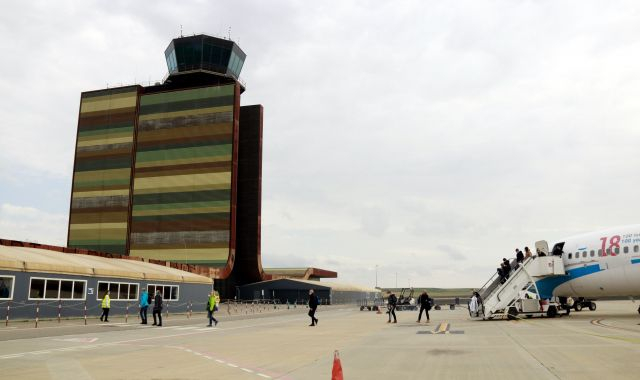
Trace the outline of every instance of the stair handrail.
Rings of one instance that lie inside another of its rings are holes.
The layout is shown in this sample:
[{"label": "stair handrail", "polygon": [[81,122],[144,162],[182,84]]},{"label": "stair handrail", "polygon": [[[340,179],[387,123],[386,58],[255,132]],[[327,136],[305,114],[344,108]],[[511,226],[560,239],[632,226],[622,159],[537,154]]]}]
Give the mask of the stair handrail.
[{"label": "stair handrail", "polygon": [[[513,274],[509,276],[505,283],[495,289],[494,291],[489,294],[488,298],[492,296],[496,293],[506,289],[509,284],[514,281],[517,276],[521,272],[525,274],[528,279],[528,283],[533,283],[535,287],[537,293],[537,287],[533,278],[525,268],[527,264],[535,259],[535,256],[530,258],[526,258],[516,269],[515,267]],[[498,297],[498,301],[501,301],[498,294],[495,295]]]},{"label": "stair handrail", "polygon": [[[482,298],[486,299],[490,298],[494,293],[505,287],[507,283],[511,282],[511,280],[516,274],[518,272],[525,267],[528,262],[532,261],[536,257],[531,257],[529,258],[525,258],[523,262],[518,265],[519,266],[514,269],[512,269],[513,272],[505,282],[504,284],[501,284],[494,289],[488,294],[484,297]],[[510,265],[514,262],[518,263],[516,259],[509,259]],[[497,272],[490,278],[492,279],[497,276]],[[528,275],[527,271],[524,272]]]}]

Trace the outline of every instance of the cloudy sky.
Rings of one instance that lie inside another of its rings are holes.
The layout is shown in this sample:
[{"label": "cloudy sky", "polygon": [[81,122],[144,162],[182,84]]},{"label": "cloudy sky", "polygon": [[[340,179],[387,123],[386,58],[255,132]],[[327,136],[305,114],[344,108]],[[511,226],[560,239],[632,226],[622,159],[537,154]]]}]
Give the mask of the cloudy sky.
[{"label": "cloudy sky", "polygon": [[397,286],[470,287],[481,285],[493,272],[497,261],[519,247],[604,227],[637,223],[640,153],[640,3],[629,1],[268,1],[5,1],[0,18],[0,237],[65,245],[80,92],[123,84],[156,82],[167,73],[163,53],[171,38],[197,33],[231,36],[248,55],[242,74],[248,86],[241,103],[265,105],[263,168],[263,256],[265,266],[314,266],[338,271],[340,281],[374,286],[377,265],[378,285],[389,286]]}]

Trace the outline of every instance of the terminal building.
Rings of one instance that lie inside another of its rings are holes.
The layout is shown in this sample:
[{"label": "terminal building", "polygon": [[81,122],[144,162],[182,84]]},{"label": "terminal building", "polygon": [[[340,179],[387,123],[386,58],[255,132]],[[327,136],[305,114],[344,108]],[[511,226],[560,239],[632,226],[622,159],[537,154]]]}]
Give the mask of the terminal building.
[{"label": "terminal building", "polygon": [[81,250],[4,240],[0,240],[0,304],[9,319],[9,311],[12,318],[33,318],[37,315],[41,318],[54,318],[60,313],[63,318],[74,317],[82,317],[86,313],[90,318],[100,314],[102,299],[108,289],[110,293],[112,314],[126,314],[128,310],[131,316],[136,316],[141,292],[146,288],[151,296],[158,289],[163,296],[165,307],[175,312],[199,311],[205,308],[207,297],[213,286],[213,279],[207,276],[180,270],[179,265],[167,263],[151,263],[125,256],[103,254]]},{"label": "terminal building", "polygon": [[[246,89],[239,77],[247,55],[232,41],[203,34],[173,39],[164,53],[168,71],[165,80],[148,86],[136,85],[82,92],[80,102],[67,242],[68,247],[141,258],[208,267],[223,297],[234,297],[239,286],[272,278],[262,268],[260,243],[263,107],[259,105],[241,106],[241,95]],[[318,270],[316,277],[338,277],[335,272]]]}]

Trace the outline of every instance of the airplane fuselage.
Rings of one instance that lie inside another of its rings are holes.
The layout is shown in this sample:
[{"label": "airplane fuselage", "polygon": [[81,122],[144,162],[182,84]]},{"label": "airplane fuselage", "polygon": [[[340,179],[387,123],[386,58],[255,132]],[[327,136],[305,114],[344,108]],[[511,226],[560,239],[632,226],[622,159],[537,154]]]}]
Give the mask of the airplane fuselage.
[{"label": "airplane fuselage", "polygon": [[631,226],[619,227],[571,237],[560,241],[551,246],[561,248],[563,261],[567,275],[539,280],[535,283],[542,298],[549,298],[553,296],[566,297],[582,297],[592,299],[615,296],[640,296],[640,224]]}]

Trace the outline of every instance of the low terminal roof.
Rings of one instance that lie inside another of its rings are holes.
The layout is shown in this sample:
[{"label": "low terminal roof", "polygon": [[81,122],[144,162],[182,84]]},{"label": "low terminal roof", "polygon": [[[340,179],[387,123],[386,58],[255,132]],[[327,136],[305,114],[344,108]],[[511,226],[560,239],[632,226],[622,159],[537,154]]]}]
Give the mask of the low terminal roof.
[{"label": "low terminal roof", "polygon": [[110,258],[80,254],[64,253],[46,249],[0,245],[0,270],[9,270],[31,272],[39,272],[101,277],[113,277],[135,279],[210,284],[214,282],[211,278],[169,267],[141,261],[115,258]]},{"label": "low terminal roof", "polygon": [[302,279],[317,278],[337,278],[337,272],[327,270],[318,268],[310,267],[305,268],[265,268],[264,271],[268,276],[267,279],[296,278]]},{"label": "low terminal roof", "polygon": [[337,282],[319,281],[286,278],[284,279],[277,279],[265,281],[260,282],[252,284],[248,284],[248,286],[254,285],[265,284],[271,283],[277,281],[289,281],[301,283],[307,285],[312,285],[308,288],[321,288],[319,287],[329,288],[334,291],[353,292],[364,292],[373,293],[380,292],[380,290],[373,288],[366,287],[358,285],[349,284]]}]

